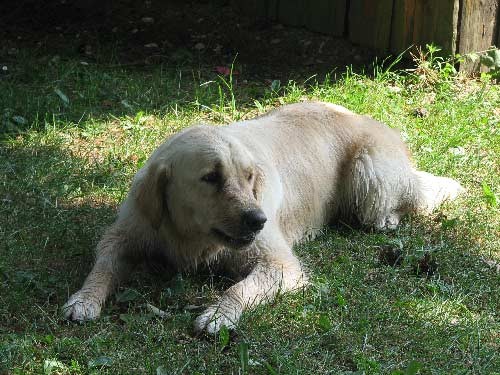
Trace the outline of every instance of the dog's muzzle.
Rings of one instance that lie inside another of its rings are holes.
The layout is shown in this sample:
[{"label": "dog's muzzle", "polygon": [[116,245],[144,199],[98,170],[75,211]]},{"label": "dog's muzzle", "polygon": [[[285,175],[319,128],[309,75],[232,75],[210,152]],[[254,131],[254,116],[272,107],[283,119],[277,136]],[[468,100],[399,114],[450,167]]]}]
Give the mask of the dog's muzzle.
[{"label": "dog's muzzle", "polygon": [[217,228],[212,229],[212,231],[218,238],[231,247],[239,248],[247,246],[254,241],[258,232],[264,228],[267,218],[261,209],[252,209],[243,212],[241,216],[241,230],[237,235],[231,234],[230,236],[227,232]]},{"label": "dog's muzzle", "polygon": [[215,228],[211,230],[219,239],[227,245],[231,247],[238,248],[244,247],[249,245],[255,240],[256,234],[255,232],[252,232],[243,236],[233,237],[218,229]]}]

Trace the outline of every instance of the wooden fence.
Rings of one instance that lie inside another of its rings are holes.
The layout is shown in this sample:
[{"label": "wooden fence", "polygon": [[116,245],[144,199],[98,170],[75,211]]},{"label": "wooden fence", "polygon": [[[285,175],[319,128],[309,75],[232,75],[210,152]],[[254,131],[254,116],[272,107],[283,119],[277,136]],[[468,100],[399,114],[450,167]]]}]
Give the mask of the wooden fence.
[{"label": "wooden fence", "polygon": [[314,31],[326,33],[331,35],[348,37],[352,42],[375,48],[382,53],[400,53],[411,45],[423,46],[427,43],[433,43],[441,47],[445,53],[452,54],[458,53],[463,54],[484,50],[494,45],[500,48],[500,13],[499,0],[238,0],[233,0],[233,4],[245,13],[257,17],[262,17],[289,25],[302,26]]}]

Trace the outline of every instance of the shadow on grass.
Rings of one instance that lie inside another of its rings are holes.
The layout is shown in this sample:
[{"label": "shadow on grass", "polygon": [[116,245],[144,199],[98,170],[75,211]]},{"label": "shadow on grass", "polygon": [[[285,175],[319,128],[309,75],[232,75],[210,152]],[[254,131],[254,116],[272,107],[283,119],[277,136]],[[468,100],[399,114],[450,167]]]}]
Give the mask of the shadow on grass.
[{"label": "shadow on grass", "polygon": [[[55,146],[35,146],[34,148],[12,147],[2,149],[0,153],[3,167],[0,173],[5,183],[0,193],[2,201],[0,206],[2,235],[5,239],[0,246],[0,273],[5,292],[0,297],[0,312],[3,321],[0,332],[21,332],[34,327],[42,332],[60,318],[58,308],[66,301],[68,296],[80,288],[93,263],[95,246],[106,227],[114,221],[120,199],[106,194],[100,187],[105,187],[107,191],[119,191],[118,195],[124,197],[130,183],[127,177],[117,179],[106,163],[89,167],[88,160],[77,158],[69,152]],[[181,301],[188,305],[187,299],[179,294],[190,284],[181,275],[174,279],[172,274],[162,274],[162,269],[144,264],[123,287],[136,288],[142,294],[157,302],[163,298],[161,294],[167,289],[168,298],[177,304]],[[196,279],[203,285],[215,284],[222,288],[229,286],[229,281],[224,278],[214,277],[210,270],[202,268]],[[111,311],[118,313],[127,311],[128,303],[122,304]],[[110,297],[110,305],[115,303],[115,297]],[[27,301],[32,308],[26,309]]]},{"label": "shadow on grass", "polygon": [[[82,279],[92,262],[94,246],[105,224],[111,221],[114,215],[116,206],[113,202],[99,197],[87,198],[94,184],[105,184],[113,186],[113,182],[105,171],[85,168],[86,161],[75,158],[57,147],[38,147],[34,148],[7,147],[1,150],[3,187],[1,209],[2,213],[1,226],[4,230],[4,239],[1,246],[2,256],[0,262],[6,288],[1,298],[5,326],[21,329],[46,322],[47,317],[39,314],[43,310],[51,317],[57,316],[55,310]],[[31,308],[26,310],[27,301]]]}]

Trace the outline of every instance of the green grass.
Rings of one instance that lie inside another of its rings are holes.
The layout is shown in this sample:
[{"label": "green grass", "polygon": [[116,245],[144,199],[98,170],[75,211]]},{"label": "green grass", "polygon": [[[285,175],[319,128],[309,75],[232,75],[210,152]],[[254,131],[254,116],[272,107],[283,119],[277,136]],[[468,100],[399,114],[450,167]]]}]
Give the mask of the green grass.
[{"label": "green grass", "polygon": [[[129,69],[99,65],[83,65],[75,60],[52,61],[21,54],[0,82],[0,122],[4,133],[0,151],[0,374],[80,374],[93,373],[116,374],[242,374],[364,374],[499,374],[499,305],[500,217],[498,208],[500,88],[484,81],[461,80],[438,72],[439,80],[430,84],[422,76],[380,71],[370,77],[347,71],[335,79],[282,82],[280,87],[262,81],[224,80],[208,70],[175,69],[164,66]],[[401,130],[420,168],[457,179],[469,190],[465,196],[427,217],[410,217],[393,233],[369,233],[342,226],[328,230],[318,239],[295,249],[311,273],[312,286],[298,293],[280,296],[275,302],[246,313],[235,333],[214,338],[193,336],[192,323],[197,314],[227,286],[225,278],[207,273],[170,278],[138,272],[122,291],[120,303],[113,296],[98,321],[82,325],[68,323],[60,318],[60,308],[70,294],[78,289],[91,266],[94,248],[105,227],[110,224],[135,172],[162,140],[189,124],[203,122],[218,123],[251,117],[271,107],[305,99],[318,99],[333,102],[371,116]],[[147,302],[171,314],[167,319],[158,319],[146,310]],[[417,108],[425,108],[427,116],[415,116]],[[388,261],[387,254],[399,255],[399,262]]]}]

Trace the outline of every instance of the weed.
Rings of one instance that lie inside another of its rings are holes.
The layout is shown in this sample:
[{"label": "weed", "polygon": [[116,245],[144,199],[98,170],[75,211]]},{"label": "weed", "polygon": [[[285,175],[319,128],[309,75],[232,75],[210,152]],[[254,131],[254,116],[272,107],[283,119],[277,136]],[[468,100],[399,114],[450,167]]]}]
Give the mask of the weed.
[{"label": "weed", "polygon": [[433,44],[426,44],[426,50],[424,50],[420,47],[417,47],[417,52],[410,52],[411,56],[416,66],[416,68],[408,70],[415,79],[416,84],[422,87],[431,87],[437,84],[447,83],[456,76],[458,72],[455,67],[458,61],[456,56],[452,58],[439,55],[441,48]]}]

